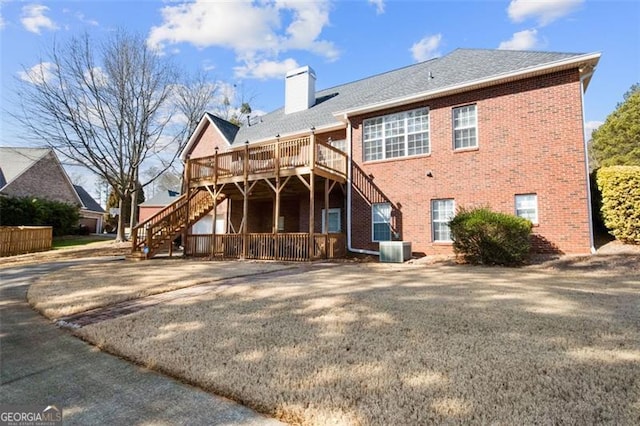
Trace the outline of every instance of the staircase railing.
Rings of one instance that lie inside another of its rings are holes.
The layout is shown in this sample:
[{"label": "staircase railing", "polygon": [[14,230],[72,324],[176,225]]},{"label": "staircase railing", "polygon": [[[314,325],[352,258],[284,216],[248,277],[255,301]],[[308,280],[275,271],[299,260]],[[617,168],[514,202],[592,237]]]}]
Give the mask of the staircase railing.
[{"label": "staircase railing", "polygon": [[172,241],[180,233],[211,211],[213,207],[213,200],[208,192],[204,190],[195,190],[188,199],[186,194],[182,195],[172,203],[155,214],[143,222],[134,227],[132,231],[132,252],[143,252],[147,257],[151,257],[165,244]]}]

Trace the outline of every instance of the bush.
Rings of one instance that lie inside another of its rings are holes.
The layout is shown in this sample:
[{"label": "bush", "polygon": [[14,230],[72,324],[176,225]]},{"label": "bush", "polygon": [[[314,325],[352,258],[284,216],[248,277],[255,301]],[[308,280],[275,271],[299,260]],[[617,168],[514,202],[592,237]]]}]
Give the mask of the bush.
[{"label": "bush", "polygon": [[54,236],[68,235],[72,233],[77,226],[80,218],[79,211],[79,207],[60,202],[26,197],[21,198],[13,197],[0,197],[0,225],[5,226],[52,226]]},{"label": "bush", "polygon": [[602,214],[605,225],[616,238],[624,243],[635,244],[640,244],[640,166],[613,166],[599,169],[597,173],[597,183],[602,195]]},{"label": "bush", "polygon": [[530,237],[532,225],[529,220],[510,215],[494,212],[486,208],[477,208],[472,210],[460,209],[450,223],[450,227],[452,235],[454,252],[468,262],[474,264],[497,265],[517,265],[522,263],[528,258],[531,247]]}]

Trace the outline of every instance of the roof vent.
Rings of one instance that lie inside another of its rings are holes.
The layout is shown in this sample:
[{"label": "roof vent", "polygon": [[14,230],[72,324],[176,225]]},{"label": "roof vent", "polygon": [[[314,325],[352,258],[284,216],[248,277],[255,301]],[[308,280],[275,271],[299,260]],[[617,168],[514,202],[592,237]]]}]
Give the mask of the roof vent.
[{"label": "roof vent", "polygon": [[315,104],[315,86],[316,76],[314,71],[310,66],[305,66],[287,72],[285,80],[285,114],[306,110]]}]

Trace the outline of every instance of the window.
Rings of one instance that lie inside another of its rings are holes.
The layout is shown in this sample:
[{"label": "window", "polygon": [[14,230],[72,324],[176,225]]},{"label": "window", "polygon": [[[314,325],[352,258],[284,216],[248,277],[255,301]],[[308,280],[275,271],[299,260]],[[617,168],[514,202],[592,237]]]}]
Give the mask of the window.
[{"label": "window", "polygon": [[323,208],[321,217],[322,223],[322,233],[340,233],[341,231],[341,212],[339,208],[332,208],[328,210],[328,232],[325,227],[324,217],[325,211]]},{"label": "window", "polygon": [[455,216],[455,204],[453,199],[443,199],[441,200],[432,200],[431,206],[432,224],[432,229],[433,241],[438,242],[448,242],[452,241],[449,225],[449,221]]},{"label": "window", "polygon": [[533,223],[536,224],[538,223],[538,213],[537,198],[537,194],[524,194],[515,196],[516,216],[528,219]]},{"label": "window", "polygon": [[285,217],[283,216],[279,216],[277,224],[277,231],[280,232],[284,232],[285,228],[284,226],[285,222]]},{"label": "window", "polygon": [[378,203],[376,204],[372,204],[372,226],[373,240],[374,242],[381,241],[391,241],[391,205],[388,203]]},{"label": "window", "polygon": [[364,161],[387,159],[425,154],[429,154],[429,112],[427,107],[365,120],[363,124],[363,141]]},{"label": "window", "polygon": [[478,146],[477,139],[477,116],[476,105],[468,105],[461,107],[453,108],[453,127],[454,149],[474,148]]}]

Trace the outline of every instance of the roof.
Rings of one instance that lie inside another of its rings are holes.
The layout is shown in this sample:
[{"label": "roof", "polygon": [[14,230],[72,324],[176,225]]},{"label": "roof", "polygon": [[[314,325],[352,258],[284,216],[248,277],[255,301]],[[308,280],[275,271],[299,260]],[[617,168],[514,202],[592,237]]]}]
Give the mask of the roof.
[{"label": "roof", "polygon": [[101,213],[105,213],[104,209],[89,195],[84,188],[78,185],[73,185],[73,186],[81,201],[84,209],[95,212]]},{"label": "roof", "polygon": [[239,128],[238,126],[228,121],[206,112],[207,117],[215,124],[226,139],[231,143],[235,138],[238,132]]},{"label": "roof", "polygon": [[448,90],[464,91],[491,84],[550,72],[561,69],[578,68],[587,63],[593,70],[600,56],[600,53],[591,54],[477,49],[458,49],[445,56],[412,65],[320,91],[316,92],[316,104],[309,109],[289,114],[284,114],[284,107],[262,116],[259,123],[239,128],[233,140],[229,139],[232,145],[247,142],[253,143],[273,139],[278,135],[284,136],[308,131],[313,127],[317,129],[345,126],[339,115],[367,108],[371,110],[389,108],[390,102],[395,102],[399,105],[417,101],[443,95]]},{"label": "roof", "polygon": [[49,148],[27,148],[5,147],[0,147],[0,190],[2,189],[31,167],[51,151]]},{"label": "roof", "polygon": [[168,190],[163,190],[157,192],[153,197],[140,204],[140,206],[147,206],[151,207],[151,206],[155,207],[162,206],[160,207],[166,206],[173,202],[176,198],[180,196],[180,194],[178,191]]}]

